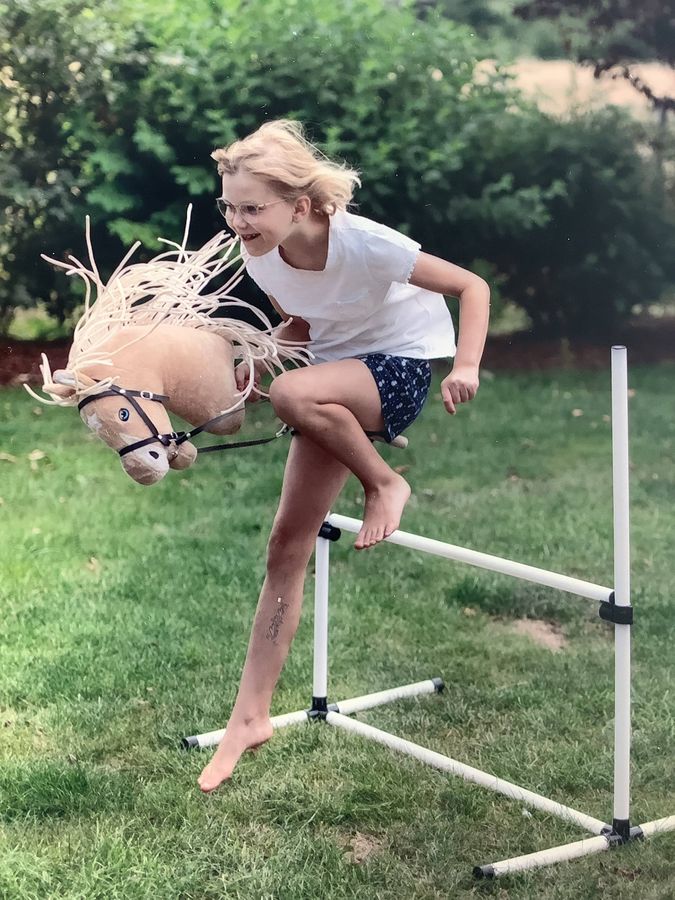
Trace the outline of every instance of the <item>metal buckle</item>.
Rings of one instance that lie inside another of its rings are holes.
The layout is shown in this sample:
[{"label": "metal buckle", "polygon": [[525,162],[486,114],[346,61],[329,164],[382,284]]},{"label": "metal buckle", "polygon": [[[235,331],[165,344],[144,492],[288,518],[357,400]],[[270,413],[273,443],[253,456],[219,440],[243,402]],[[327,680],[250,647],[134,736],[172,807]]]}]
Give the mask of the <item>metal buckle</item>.
[{"label": "metal buckle", "polygon": [[153,392],[144,390],[140,390],[139,393],[140,398],[148,400],[153,400],[154,396]]}]

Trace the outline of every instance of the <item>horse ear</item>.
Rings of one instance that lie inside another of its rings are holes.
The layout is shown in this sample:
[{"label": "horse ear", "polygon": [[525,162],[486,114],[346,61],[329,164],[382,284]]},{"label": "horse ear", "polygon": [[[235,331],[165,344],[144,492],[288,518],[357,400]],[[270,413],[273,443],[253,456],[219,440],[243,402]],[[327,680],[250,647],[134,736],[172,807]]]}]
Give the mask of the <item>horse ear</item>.
[{"label": "horse ear", "polygon": [[77,383],[74,375],[66,370],[57,370],[53,373],[52,380],[54,385],[58,385],[58,388],[52,388],[52,392],[65,399],[72,397],[76,392]]},{"label": "horse ear", "polygon": [[53,379],[54,383],[76,387],[76,380],[74,375],[70,371],[58,369],[53,374]]}]

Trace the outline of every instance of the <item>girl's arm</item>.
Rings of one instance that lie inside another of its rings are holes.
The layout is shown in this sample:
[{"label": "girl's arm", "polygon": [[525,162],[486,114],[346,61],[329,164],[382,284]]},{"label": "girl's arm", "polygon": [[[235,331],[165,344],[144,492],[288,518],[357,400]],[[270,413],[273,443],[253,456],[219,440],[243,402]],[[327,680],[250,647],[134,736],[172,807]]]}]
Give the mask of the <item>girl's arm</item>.
[{"label": "girl's arm", "polygon": [[456,411],[456,404],[469,401],[475,396],[479,383],[479,367],[487,334],[490,292],[488,284],[474,273],[434,256],[421,252],[409,281],[411,285],[458,298],[460,307],[458,347],[452,371],[441,383],[442,398],[447,411],[453,415]]},{"label": "girl's arm", "polygon": [[284,321],[278,326],[274,330],[275,337],[281,340],[290,341],[296,343],[305,343],[310,341],[309,335],[310,327],[306,321],[298,317],[290,317],[280,306],[274,297],[267,295],[272,305]]},{"label": "girl's arm", "polygon": [[[271,295],[267,295],[274,308],[283,319],[282,323],[273,329],[274,335],[277,340],[288,341],[295,343],[308,343],[310,326],[306,321],[298,317],[291,318],[279,305]],[[235,367],[235,382],[238,391],[243,391],[247,385],[250,373],[248,363],[243,361]],[[263,362],[259,360],[255,363],[254,380],[254,389],[249,396],[249,402],[255,402],[260,398],[256,389],[260,384],[261,379],[267,370]],[[278,347],[279,359],[284,359],[283,347]]]}]

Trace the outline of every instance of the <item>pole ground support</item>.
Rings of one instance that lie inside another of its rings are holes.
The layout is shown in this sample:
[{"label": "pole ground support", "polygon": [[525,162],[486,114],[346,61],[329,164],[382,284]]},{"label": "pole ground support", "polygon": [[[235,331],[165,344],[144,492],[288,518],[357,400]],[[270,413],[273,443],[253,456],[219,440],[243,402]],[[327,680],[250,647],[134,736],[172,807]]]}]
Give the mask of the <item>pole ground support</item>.
[{"label": "pole ground support", "polygon": [[620,835],[613,831],[594,837],[494,863],[475,867],[473,873],[476,878],[492,878],[516,873],[552,864],[571,860],[622,846],[630,841],[641,840],[663,833],[675,830],[675,815],[631,828],[629,838],[625,839]]}]

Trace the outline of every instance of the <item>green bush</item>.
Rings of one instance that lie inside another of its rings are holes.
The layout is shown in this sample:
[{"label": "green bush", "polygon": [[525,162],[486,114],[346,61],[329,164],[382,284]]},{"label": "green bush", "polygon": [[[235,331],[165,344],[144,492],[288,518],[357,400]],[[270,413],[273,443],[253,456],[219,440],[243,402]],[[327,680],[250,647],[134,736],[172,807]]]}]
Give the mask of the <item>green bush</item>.
[{"label": "green bush", "polygon": [[92,188],[91,167],[94,134],[116,130],[109,114],[119,92],[128,88],[119,77],[126,78],[131,62],[141,63],[133,48],[133,33],[125,39],[108,3],[101,4],[100,14],[79,0],[0,0],[0,55],[4,63],[0,71],[0,163],[0,328],[7,326],[16,308],[44,302],[48,311],[62,319],[78,298],[77,288],[39,259],[42,252],[63,259],[69,252],[82,256],[88,190]]},{"label": "green bush", "polygon": [[37,255],[83,255],[83,214],[91,214],[95,250],[104,278],[134,239],[143,240],[145,254],[157,251],[156,236],[179,237],[188,201],[194,202],[192,243],[208,238],[222,224],[212,202],[218,187],[210,150],[254,129],[265,119],[288,116],[300,119],[328,154],[343,157],[362,171],[364,184],[357,197],[359,212],[413,234],[427,250],[467,266],[494,272],[503,297],[524,306],[541,332],[569,334],[607,329],[638,300],[655,299],[672,275],[672,266],[653,240],[672,234],[668,209],[644,181],[650,163],[641,158],[637,134],[627,120],[603,113],[565,124],[549,119],[525,104],[502,73],[477,81],[473,69],[484,48],[466,28],[432,13],[418,20],[413,9],[379,0],[225,0],[101,2],[91,9],[81,0],[0,0],[0,47],[9,60],[0,95],[0,120],[7,123],[0,174],[0,241],[5,249],[0,277],[0,311],[41,300],[62,320],[79,300]]},{"label": "green bush", "polygon": [[[475,142],[475,166],[463,175],[464,194],[448,199],[447,220],[465,235],[465,256],[485,255],[503,277],[501,293],[528,313],[534,332],[541,336],[587,336],[611,340],[635,305],[658,300],[675,278],[673,200],[645,140],[644,128],[614,107],[560,121],[535,112],[502,118],[491,131],[489,142]],[[533,201],[528,216],[523,205],[528,197]],[[494,172],[501,172],[501,182],[494,185]]]}]

